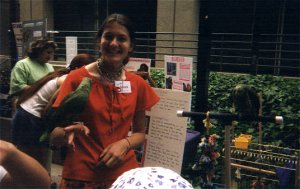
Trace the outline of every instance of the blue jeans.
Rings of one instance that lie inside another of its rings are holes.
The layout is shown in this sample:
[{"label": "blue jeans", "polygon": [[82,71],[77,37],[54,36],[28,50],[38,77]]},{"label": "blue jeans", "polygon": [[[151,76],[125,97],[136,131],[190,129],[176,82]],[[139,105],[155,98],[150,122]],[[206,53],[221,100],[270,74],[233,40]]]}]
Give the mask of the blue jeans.
[{"label": "blue jeans", "polygon": [[15,145],[32,145],[37,146],[42,145],[39,140],[39,139],[43,132],[44,131],[43,126],[43,122],[42,118],[37,117],[31,114],[20,107],[18,107],[13,117],[12,122],[12,140]]}]

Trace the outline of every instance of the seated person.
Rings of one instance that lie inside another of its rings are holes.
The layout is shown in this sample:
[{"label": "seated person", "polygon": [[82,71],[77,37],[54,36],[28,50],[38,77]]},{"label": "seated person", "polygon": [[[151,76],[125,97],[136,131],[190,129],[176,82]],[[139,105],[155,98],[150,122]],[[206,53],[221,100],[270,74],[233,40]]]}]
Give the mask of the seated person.
[{"label": "seated person", "polygon": [[12,144],[6,141],[0,140],[0,189],[9,188],[50,188],[51,179],[46,170],[36,160],[19,150]]}]

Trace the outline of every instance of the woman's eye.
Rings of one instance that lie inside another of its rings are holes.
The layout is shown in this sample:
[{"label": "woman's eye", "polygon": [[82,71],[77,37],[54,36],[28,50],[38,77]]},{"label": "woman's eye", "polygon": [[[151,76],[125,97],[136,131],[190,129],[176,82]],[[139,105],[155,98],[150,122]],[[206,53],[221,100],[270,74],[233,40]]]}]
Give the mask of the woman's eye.
[{"label": "woman's eye", "polygon": [[106,35],[103,37],[107,40],[111,41],[113,38],[114,37],[110,35]]},{"label": "woman's eye", "polygon": [[126,36],[120,36],[108,34],[106,34],[105,36],[104,34],[104,39],[108,41],[112,41],[116,39],[118,42],[126,42],[127,40]]},{"label": "woman's eye", "polygon": [[125,42],[127,39],[124,37],[118,37],[118,41],[123,42]]}]

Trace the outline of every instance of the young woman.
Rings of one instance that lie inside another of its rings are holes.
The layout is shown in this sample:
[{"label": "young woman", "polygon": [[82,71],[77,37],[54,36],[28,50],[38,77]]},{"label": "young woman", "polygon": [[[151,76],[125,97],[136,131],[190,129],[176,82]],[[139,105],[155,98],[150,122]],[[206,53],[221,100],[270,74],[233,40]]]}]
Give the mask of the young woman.
[{"label": "young woman", "polygon": [[37,160],[50,172],[51,155],[47,145],[40,143],[39,139],[45,129],[45,124],[42,117],[45,108],[49,102],[50,99],[53,95],[58,89],[70,71],[88,64],[95,61],[95,58],[88,54],[78,54],[71,62],[69,68],[62,68],[50,73],[23,91],[17,102],[17,107],[16,112],[13,117],[12,124],[12,134],[13,142],[17,147]]},{"label": "young woman", "polygon": [[[88,101],[84,111],[76,118],[91,130],[89,135],[76,135],[73,141],[76,150],[69,148],[64,164],[62,179],[60,188],[109,188],[116,178],[124,172],[138,166],[133,149],[139,146],[144,142],[145,132],[144,126],[145,110],[149,109],[160,100],[154,91],[143,78],[133,73],[127,72],[124,68],[134,47],[134,32],[131,23],[126,16],[119,14],[112,14],[105,19],[97,35],[101,54],[100,58],[95,62],[88,65],[69,74],[62,86],[56,101],[52,107],[58,107],[64,97],[75,89],[84,77],[89,77],[92,81],[92,85]],[[68,136],[61,128],[57,128],[51,133],[57,138]],[[132,134],[128,136],[130,129]]]}]

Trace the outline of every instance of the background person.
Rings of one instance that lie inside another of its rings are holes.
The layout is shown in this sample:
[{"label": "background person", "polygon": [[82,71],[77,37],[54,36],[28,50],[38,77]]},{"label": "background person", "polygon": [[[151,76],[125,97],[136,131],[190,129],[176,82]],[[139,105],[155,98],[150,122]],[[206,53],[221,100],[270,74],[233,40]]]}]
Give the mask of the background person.
[{"label": "background person", "polygon": [[73,58],[68,68],[62,68],[50,73],[41,79],[24,90],[22,94],[18,99],[16,112],[13,117],[12,122],[12,134],[13,142],[17,147],[37,160],[50,172],[51,164],[51,158],[52,160],[51,152],[48,147],[48,143],[44,144],[40,143],[40,137],[45,130],[46,123],[43,119],[43,114],[47,105],[48,105],[51,98],[53,98],[66,77],[69,72],[73,70],[81,67],[95,61],[95,58],[88,54],[79,54]]},{"label": "background person", "polygon": [[13,102],[13,113],[15,110],[15,106],[16,98],[26,89],[31,85],[49,73],[55,71],[52,65],[47,62],[52,58],[52,57],[57,46],[55,42],[44,39],[40,39],[33,42],[27,52],[28,57],[25,58],[17,62],[13,68],[11,73],[10,84],[10,88],[9,93],[10,97],[14,97]]},{"label": "background person", "polygon": [[[92,85],[88,101],[83,112],[78,116],[76,121],[84,122],[82,123],[91,130],[89,135],[76,135],[73,141],[75,149],[69,148],[64,164],[61,184],[59,188],[108,188],[120,174],[128,170],[139,167],[133,149],[139,146],[144,142],[145,134],[144,122],[145,116],[145,110],[149,109],[160,100],[154,91],[144,79],[134,73],[128,72],[124,69],[124,65],[128,62],[129,56],[133,50],[134,44],[134,31],[131,23],[126,16],[119,14],[112,14],[105,19],[97,34],[101,55],[97,61],[70,73],[61,87],[58,97],[53,106],[58,107],[66,95],[75,90],[84,77],[89,77],[92,81]],[[66,136],[62,128],[56,127],[52,133],[57,138],[63,138]],[[130,129],[132,132],[131,136],[127,136]]]}]

